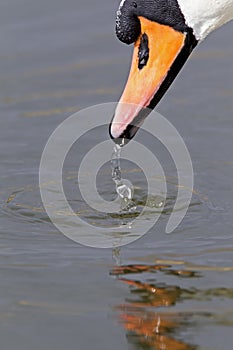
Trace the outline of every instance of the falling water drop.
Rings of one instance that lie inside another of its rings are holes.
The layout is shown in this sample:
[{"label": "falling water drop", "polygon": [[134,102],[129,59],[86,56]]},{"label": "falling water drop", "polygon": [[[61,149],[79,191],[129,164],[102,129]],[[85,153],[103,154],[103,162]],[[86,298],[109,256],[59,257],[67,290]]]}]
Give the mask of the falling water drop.
[{"label": "falling water drop", "polygon": [[119,145],[115,145],[114,148],[111,160],[112,172],[112,178],[115,183],[116,187],[116,191],[118,195],[121,199],[121,211],[124,212],[132,212],[136,210],[136,206],[132,198],[133,198],[133,187],[132,183],[128,180],[127,179],[123,179],[121,173],[120,161],[121,153],[121,146]]}]

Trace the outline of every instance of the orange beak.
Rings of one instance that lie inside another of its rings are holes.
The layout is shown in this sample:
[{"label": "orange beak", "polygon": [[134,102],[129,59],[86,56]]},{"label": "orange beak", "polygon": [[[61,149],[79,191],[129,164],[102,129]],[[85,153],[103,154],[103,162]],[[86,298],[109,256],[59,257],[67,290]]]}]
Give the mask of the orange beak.
[{"label": "orange beak", "polygon": [[[135,44],[134,49],[131,68],[126,86],[116,109],[110,128],[110,134],[113,139],[122,138],[127,138],[131,139],[134,135],[145,117],[149,112],[143,113],[142,111],[147,107],[154,108],[177,74],[182,66],[177,68],[175,76],[169,77],[172,67],[185,45],[186,37],[187,33],[182,33],[166,25],[162,25],[144,18],[145,17],[139,17],[141,25],[141,34]],[[142,41],[145,34],[147,38],[148,54],[146,64],[140,67],[140,50]],[[165,88],[162,86],[166,79],[167,83]],[[165,90],[161,93],[160,89]]]}]

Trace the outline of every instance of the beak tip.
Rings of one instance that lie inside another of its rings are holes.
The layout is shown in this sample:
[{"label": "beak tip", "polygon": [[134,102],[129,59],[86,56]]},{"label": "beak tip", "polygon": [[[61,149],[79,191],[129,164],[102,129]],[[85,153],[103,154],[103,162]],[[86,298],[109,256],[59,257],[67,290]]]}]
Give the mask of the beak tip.
[{"label": "beak tip", "polygon": [[113,140],[121,138],[123,138],[123,136],[125,129],[128,126],[121,123],[119,123],[114,120],[115,116],[116,115],[114,115],[111,122],[109,126],[109,132],[110,136]]},{"label": "beak tip", "polygon": [[119,146],[123,145],[123,140],[124,138],[120,131],[117,127],[115,127],[114,123],[110,123],[109,128],[109,134],[111,138],[114,142],[116,144],[121,145]]},{"label": "beak tip", "polygon": [[[109,134],[111,138],[115,143],[120,144],[126,144],[134,137],[141,125],[146,115],[144,108],[142,106],[130,104],[119,104],[117,109],[115,113],[109,126]],[[130,115],[130,118],[126,118],[127,115]]]},{"label": "beak tip", "polygon": [[123,146],[127,144],[135,135],[138,129],[139,128],[133,127],[130,124],[122,133],[121,129],[115,128],[117,129],[114,129],[114,125],[112,122],[109,127],[109,134],[114,143],[122,147]]},{"label": "beak tip", "polygon": [[119,138],[120,134],[118,130],[115,128],[114,129],[114,124],[111,123],[109,129],[109,133],[111,138],[114,140],[118,138]]}]

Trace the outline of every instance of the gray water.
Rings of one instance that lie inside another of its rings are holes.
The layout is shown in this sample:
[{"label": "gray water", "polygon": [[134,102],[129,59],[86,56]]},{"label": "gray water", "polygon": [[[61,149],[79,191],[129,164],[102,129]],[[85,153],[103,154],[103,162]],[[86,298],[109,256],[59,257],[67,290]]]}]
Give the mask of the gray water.
[{"label": "gray water", "polygon": [[[191,154],[195,175],[195,187],[192,204],[182,224],[171,235],[166,235],[164,229],[172,208],[176,192],[176,175],[170,159],[159,145],[157,153],[168,178],[169,194],[161,219],[149,233],[135,242],[116,251],[93,249],[81,246],[65,237],[52,225],[43,208],[38,187],[38,171],[41,154],[48,138],[55,128],[71,114],[81,108],[118,99],[125,82],[130,62],[131,49],[117,41],[114,34],[114,19],[118,1],[61,0],[51,1],[8,0],[1,4],[0,19],[0,85],[1,182],[0,187],[0,338],[2,350],[23,349],[138,349],[198,349],[231,350],[233,342],[232,330],[233,322],[233,192],[232,175],[233,171],[232,136],[233,127],[232,40],[233,22],[210,36],[195,52],[172,87],[158,107],[159,111],[173,123],[184,139]],[[95,139],[100,141],[105,131],[101,130],[81,146],[75,158],[70,157],[64,172],[64,180],[68,195],[76,183],[76,160]],[[121,164],[131,182],[139,189],[136,194],[137,208],[145,203],[146,188],[142,175],[130,162]],[[114,195],[110,163],[101,169],[99,181],[103,196]],[[109,217],[87,211],[85,219],[108,224]],[[78,195],[69,199],[79,210],[84,205]],[[138,133],[137,140],[143,140],[143,133]]]}]

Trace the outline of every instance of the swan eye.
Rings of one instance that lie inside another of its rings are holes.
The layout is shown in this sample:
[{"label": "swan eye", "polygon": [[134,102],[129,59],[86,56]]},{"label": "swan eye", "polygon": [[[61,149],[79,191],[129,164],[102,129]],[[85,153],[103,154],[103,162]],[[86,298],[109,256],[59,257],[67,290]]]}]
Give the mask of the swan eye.
[{"label": "swan eye", "polygon": [[137,8],[137,3],[134,1],[132,4],[134,8]]},{"label": "swan eye", "polygon": [[144,33],[141,38],[139,47],[138,56],[138,67],[140,71],[147,63],[149,58],[149,53],[148,38],[147,34]]}]

